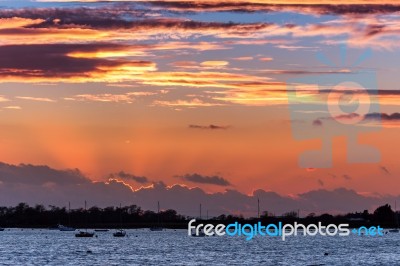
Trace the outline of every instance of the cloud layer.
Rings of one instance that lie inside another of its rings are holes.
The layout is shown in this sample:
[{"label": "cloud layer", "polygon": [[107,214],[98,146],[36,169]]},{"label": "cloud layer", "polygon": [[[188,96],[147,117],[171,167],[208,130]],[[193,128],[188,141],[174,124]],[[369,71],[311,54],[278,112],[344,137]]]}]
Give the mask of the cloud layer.
[{"label": "cloud layer", "polygon": [[[268,65],[277,62],[275,56],[260,53],[232,56],[233,51],[252,51],[252,47],[265,47],[264,51],[284,50],[289,52],[304,51],[316,52],[325,47],[341,44],[345,40],[350,47],[362,48],[369,47],[378,50],[390,50],[399,48],[400,25],[398,21],[400,5],[370,1],[355,1],[342,5],[329,1],[316,4],[313,0],[300,3],[294,1],[214,1],[126,1],[78,4],[66,8],[56,4],[30,8],[0,9],[0,37],[2,41],[0,48],[0,82],[62,82],[79,83],[96,82],[115,83],[128,82],[157,89],[170,87],[202,89],[191,99],[184,98],[184,92],[179,97],[152,101],[154,105],[176,108],[188,108],[233,105],[260,106],[266,105],[287,104],[285,79],[289,75],[352,73],[357,70],[336,69],[314,70],[295,68],[274,69]],[[302,13],[316,18],[305,23],[299,19],[291,22],[239,19],[232,21],[203,19],[193,14],[205,12],[240,12],[247,16],[253,12]],[[69,99],[132,103],[126,95],[113,95],[109,93],[97,96],[69,97]],[[198,60],[205,52],[220,51],[232,55],[219,58],[205,58]],[[238,64],[237,57],[250,62],[245,66]],[[182,60],[185,56],[193,56],[194,60]],[[381,95],[385,100],[390,101],[390,96]]]},{"label": "cloud layer", "polygon": [[180,178],[185,181],[188,181],[193,183],[204,184],[209,184],[221,186],[231,186],[230,182],[224,178],[219,176],[205,176],[195,173],[193,174],[188,174],[181,176],[177,176]]},{"label": "cloud layer", "polygon": [[228,129],[231,127],[229,126],[224,126],[211,124],[207,126],[202,125],[198,125],[192,124],[188,126],[190,127],[188,128],[195,129],[205,129],[214,130],[218,130],[222,129],[223,130]]},{"label": "cloud layer", "polygon": [[[237,214],[241,213],[247,216],[255,216],[257,212],[257,199],[260,199],[261,209],[280,215],[286,212],[300,209],[301,213],[305,215],[311,212],[331,212],[338,213],[360,211],[367,209],[371,210],[384,203],[393,202],[400,197],[384,196],[367,196],[359,194],[352,190],[341,188],[329,191],[324,189],[316,190],[294,196],[285,196],[262,190],[255,190],[251,196],[229,188],[225,192],[215,193],[207,193],[198,187],[190,188],[184,185],[176,185],[168,186],[160,182],[154,183],[150,186],[135,190],[121,181],[113,180],[106,182],[92,182],[78,170],[56,170],[46,166],[24,165],[13,165],[0,163],[0,201],[2,205],[10,206],[20,202],[26,202],[32,204],[40,203],[46,205],[53,205],[64,206],[70,201],[73,207],[81,207],[86,199],[90,206],[97,205],[101,207],[121,204],[136,204],[146,209],[155,210],[157,201],[161,202],[162,209],[172,208],[183,214],[197,216],[198,205],[201,203],[204,209],[209,211],[210,215],[217,215],[227,213]],[[229,181],[217,176],[203,176],[196,174],[182,176],[182,179],[201,184],[211,183],[222,185],[228,185]],[[144,177],[137,177],[121,171],[115,175],[122,179],[143,183],[149,181]]]},{"label": "cloud layer", "polygon": [[123,171],[120,171],[120,172],[112,174],[110,174],[109,178],[114,179],[120,179],[124,181],[132,181],[141,184],[146,184],[150,182],[147,177],[141,176],[137,176],[127,173]]}]

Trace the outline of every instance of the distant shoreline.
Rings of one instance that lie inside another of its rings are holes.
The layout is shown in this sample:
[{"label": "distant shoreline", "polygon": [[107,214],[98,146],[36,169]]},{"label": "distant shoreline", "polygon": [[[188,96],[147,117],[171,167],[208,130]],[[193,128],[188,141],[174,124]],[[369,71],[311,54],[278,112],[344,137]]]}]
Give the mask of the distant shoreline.
[{"label": "distant shoreline", "polygon": [[349,227],[374,226],[379,226],[383,228],[395,228],[399,227],[399,213],[393,211],[388,204],[378,207],[372,214],[367,211],[338,215],[323,214],[318,216],[312,213],[305,217],[298,217],[298,212],[289,212],[283,216],[277,217],[265,212],[258,218],[245,218],[242,216],[226,215],[222,215],[208,219],[180,215],[173,209],[163,210],[158,213],[148,210],[144,211],[139,206],[133,205],[121,207],[110,207],[104,208],[92,207],[87,210],[83,209],[66,210],[66,208],[52,207],[48,209],[41,205],[37,205],[32,207],[24,203],[21,203],[14,207],[0,207],[0,227],[5,228],[23,228],[56,229],[58,225],[68,226],[77,229],[87,228],[100,229],[116,229],[120,228],[131,229],[148,228],[155,227],[173,229],[186,229],[189,221],[194,218],[200,223],[206,221],[211,224],[226,224],[237,222],[242,224],[246,223],[253,224],[260,222],[263,224],[291,224],[298,222],[305,225],[321,223],[322,225],[333,224],[349,224]]}]

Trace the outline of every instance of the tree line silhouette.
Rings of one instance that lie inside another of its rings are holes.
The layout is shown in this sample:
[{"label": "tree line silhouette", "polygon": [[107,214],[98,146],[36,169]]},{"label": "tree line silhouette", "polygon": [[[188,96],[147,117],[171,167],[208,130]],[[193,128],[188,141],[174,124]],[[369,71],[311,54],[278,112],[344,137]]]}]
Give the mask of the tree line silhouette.
[{"label": "tree line silhouette", "polygon": [[[198,217],[191,217],[178,214],[174,209],[163,210],[159,213],[148,210],[142,210],[139,206],[135,205],[121,207],[112,207],[100,208],[95,206],[86,210],[82,208],[69,210],[64,207],[36,205],[32,207],[25,203],[20,203],[14,207],[0,207],[0,227],[37,228],[51,228],[61,224],[78,228],[88,227],[93,228],[117,228],[121,226],[121,221],[124,228],[138,228],[149,227],[157,225],[169,228],[187,228],[187,222],[193,218],[200,220]],[[298,217],[298,212],[288,212],[281,216],[276,216],[268,212],[264,212],[259,218],[245,218],[241,215],[226,215],[224,214],[208,219],[206,223],[223,223],[227,224],[232,222],[253,223],[260,221],[264,223],[292,223],[296,221],[305,224],[315,224],[319,222],[323,224],[332,224],[347,223],[354,227],[365,226],[379,225],[387,228],[398,227],[398,223],[399,213],[393,211],[390,205],[386,204],[377,208],[372,214],[366,210],[359,212],[338,215],[324,214],[318,215],[311,213],[304,217]]]}]

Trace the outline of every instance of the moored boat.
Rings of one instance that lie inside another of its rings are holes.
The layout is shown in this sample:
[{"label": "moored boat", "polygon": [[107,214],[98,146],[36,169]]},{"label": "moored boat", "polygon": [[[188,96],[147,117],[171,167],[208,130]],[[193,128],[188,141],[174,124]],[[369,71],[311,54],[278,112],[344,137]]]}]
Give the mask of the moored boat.
[{"label": "moored boat", "polygon": [[122,229],[122,207],[120,203],[119,213],[120,217],[120,229],[113,233],[113,236],[116,237],[125,237],[126,235],[126,231]]},{"label": "moored boat", "polygon": [[93,237],[94,235],[94,233],[85,231],[80,231],[79,233],[75,234],[75,237],[80,237],[82,238],[87,237],[85,238],[89,237]]},{"label": "moored boat", "polygon": [[113,234],[114,237],[125,237],[126,235],[126,231],[125,231],[121,229],[119,230],[114,233]]},{"label": "moored boat", "polygon": [[[79,231],[79,233],[75,234],[75,237],[84,238],[92,237],[94,236],[94,232],[88,232],[87,228],[85,231]],[[84,212],[85,210],[86,226],[87,224],[87,211],[86,206],[87,204],[85,200],[85,207]]]},{"label": "moored boat", "polygon": [[150,227],[150,231],[162,231],[165,230],[161,227],[157,226],[152,226],[154,227]]},{"label": "moored boat", "polygon": [[60,224],[58,226],[59,231],[74,231],[77,229],[70,227],[64,226]]},{"label": "moored boat", "polygon": [[160,204],[158,200],[157,208],[158,206],[157,219],[157,225],[153,226],[149,228],[151,232],[152,231],[162,231],[165,229],[161,226],[160,219]]}]

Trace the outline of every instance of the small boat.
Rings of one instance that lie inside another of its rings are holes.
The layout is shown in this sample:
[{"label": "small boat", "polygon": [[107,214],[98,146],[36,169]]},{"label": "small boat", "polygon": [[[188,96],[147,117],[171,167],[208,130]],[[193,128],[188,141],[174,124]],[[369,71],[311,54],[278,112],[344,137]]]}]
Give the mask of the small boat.
[{"label": "small boat", "polygon": [[93,231],[100,232],[107,232],[110,230],[108,229],[96,229]]},{"label": "small boat", "polygon": [[125,232],[122,228],[122,207],[120,203],[119,213],[120,215],[120,229],[113,233],[113,236],[116,237],[125,237],[126,235],[126,230]]},{"label": "small boat", "polygon": [[126,231],[125,231],[121,229],[119,230],[114,233],[113,234],[114,237],[125,237],[126,235]]},{"label": "small boat", "polygon": [[81,231],[78,233],[74,235],[77,237],[84,238],[93,237],[94,235],[94,233],[85,231]]},{"label": "small boat", "polygon": [[394,218],[396,225],[396,227],[392,229],[387,230],[391,233],[399,233],[400,229],[399,231],[399,226],[398,215],[397,211],[396,200],[395,203]]},{"label": "small boat", "polygon": [[4,228],[0,228],[0,231],[4,231],[6,229]]},{"label": "small boat", "polygon": [[[88,232],[87,230],[87,226],[85,231],[79,231],[79,233],[75,234],[75,237],[84,238],[92,237],[94,236],[94,232]],[[86,206],[87,204],[85,200],[85,207],[84,212],[85,210],[86,226],[87,224],[87,206]]]},{"label": "small boat", "polygon": [[77,229],[70,227],[64,226],[60,224],[58,226],[59,231],[74,231]]},{"label": "small boat", "polygon": [[163,231],[164,229],[162,227],[154,226],[152,227],[150,227],[150,231]]},{"label": "small boat", "polygon": [[160,204],[158,200],[158,205],[157,220],[157,225],[153,226],[149,228],[151,232],[152,231],[162,231],[165,229],[161,226],[160,219]]}]

